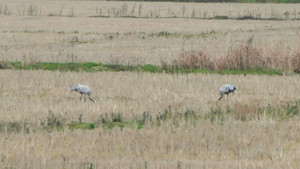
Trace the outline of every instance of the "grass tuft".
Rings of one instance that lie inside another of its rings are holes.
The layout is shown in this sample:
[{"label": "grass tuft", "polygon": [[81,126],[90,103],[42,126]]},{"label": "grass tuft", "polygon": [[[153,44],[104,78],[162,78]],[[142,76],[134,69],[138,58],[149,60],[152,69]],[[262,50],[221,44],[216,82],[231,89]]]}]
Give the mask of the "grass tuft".
[{"label": "grass tuft", "polygon": [[47,120],[40,119],[40,123],[43,128],[49,131],[55,130],[60,131],[64,129],[65,125],[65,120],[62,116],[54,114],[50,109],[49,112],[49,113],[46,119]]}]

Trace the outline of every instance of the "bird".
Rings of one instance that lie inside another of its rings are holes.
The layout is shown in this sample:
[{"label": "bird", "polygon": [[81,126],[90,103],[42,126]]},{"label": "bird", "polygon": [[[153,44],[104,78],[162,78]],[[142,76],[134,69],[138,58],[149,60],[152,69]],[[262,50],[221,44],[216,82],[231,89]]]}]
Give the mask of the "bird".
[{"label": "bird", "polygon": [[226,93],[227,96],[229,93],[235,92],[235,90],[237,90],[235,86],[230,84],[224,84],[226,85],[222,85],[219,90],[220,94],[220,98],[217,100],[220,101]]},{"label": "bird", "polygon": [[81,94],[80,98],[80,102],[83,94],[84,95],[85,93],[84,99],[86,102],[86,95],[88,95],[90,100],[95,103],[95,101],[92,97],[91,99],[91,93],[92,93],[91,89],[87,86],[86,85],[76,84],[76,85],[72,87],[71,92],[73,91],[78,92]]}]

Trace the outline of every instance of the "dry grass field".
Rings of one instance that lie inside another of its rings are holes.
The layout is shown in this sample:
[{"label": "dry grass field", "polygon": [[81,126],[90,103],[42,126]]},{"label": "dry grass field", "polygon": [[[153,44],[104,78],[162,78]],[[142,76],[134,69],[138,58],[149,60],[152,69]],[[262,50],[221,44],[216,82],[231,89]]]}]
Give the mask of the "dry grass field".
[{"label": "dry grass field", "polygon": [[[265,76],[249,75],[245,76],[229,75],[213,75],[195,74],[179,75],[123,72],[79,73],[66,72],[2,70],[0,78],[1,84],[0,110],[1,128],[0,150],[1,165],[10,168],[173,168],[295,168],[299,166],[300,124],[298,115],[287,119],[279,114],[280,110],[275,109],[274,117],[268,116],[268,109],[257,115],[258,109],[270,106],[289,104],[293,105],[296,99],[299,103],[300,80],[298,76]],[[43,124],[51,114],[61,122],[65,124],[78,120],[82,114],[82,122],[97,122],[103,115],[113,113],[121,113],[126,122],[142,116],[145,111],[153,117],[153,122],[148,121],[142,129],[138,130],[135,126],[130,127],[107,129],[100,127],[90,130],[71,130],[66,127],[61,130],[48,130],[43,128]],[[211,115],[211,109],[218,107],[226,112],[228,107],[236,112],[227,114],[224,119],[214,122],[209,118],[200,118],[195,121],[170,117],[158,124],[156,119],[167,110],[180,113],[192,110],[202,117]],[[79,101],[79,93],[70,93],[70,85],[77,82],[82,82],[92,87],[96,103]],[[216,103],[219,96],[218,89],[220,84],[231,82],[240,88],[237,93]]]},{"label": "dry grass field", "polygon": [[[260,47],[264,46],[264,53],[270,53],[279,51],[286,55],[299,50],[300,42],[299,38],[300,12],[300,4],[231,4],[159,3],[151,3],[96,1],[37,1],[0,1],[1,32],[0,37],[2,39],[0,51],[0,60],[29,62],[34,61],[63,62],[88,62],[88,61],[119,64],[153,64],[160,65],[162,61],[171,62],[177,58],[181,50],[204,50],[212,56],[221,57],[226,55],[232,46],[238,45],[246,41],[253,36],[253,44]],[[122,16],[102,16],[96,17],[96,9],[103,8],[103,11],[113,8],[121,10],[125,3],[129,14]],[[184,5],[186,14],[190,14],[193,10],[206,12],[208,16],[182,17],[181,13]],[[134,8],[137,13],[140,5],[142,6],[141,10],[142,16],[135,18],[130,17],[130,11]],[[258,19],[271,18],[271,20],[237,20],[233,18],[251,16]],[[169,8],[176,16],[165,16],[163,10]],[[217,20],[208,18],[224,15],[234,19],[225,19]],[[150,11],[161,10],[157,17],[148,17]],[[69,16],[70,9],[74,11],[73,15]],[[285,13],[290,14],[287,18]]]},{"label": "dry grass field", "polygon": [[[5,169],[30,168],[59,168],[63,169],[102,168],[138,169],[159,168],[229,168],[299,168],[300,164],[300,80],[299,75],[284,75],[280,76],[258,75],[192,74],[178,74],[135,72],[69,72],[34,70],[0,70],[0,167]],[[300,51],[300,17],[298,4],[208,4],[186,3],[85,1],[52,1],[40,0],[22,1],[18,0],[8,1],[0,0],[0,61],[20,61],[24,64],[34,62],[100,62],[110,64],[136,65],[151,64],[159,65],[163,62],[173,63],[183,52],[204,51],[210,56],[220,58],[226,56],[233,46],[245,44],[252,38],[254,47],[259,47],[261,54],[270,58],[276,53],[275,63],[279,57],[289,57]],[[92,88],[96,103],[80,101],[80,95],[74,92],[70,93],[71,86],[77,83],[86,84]],[[238,91],[217,103],[219,86],[226,83],[231,83],[237,85]],[[219,19],[211,19],[217,16],[228,16],[229,20]],[[245,16],[254,18],[250,20],[237,20]]]}]

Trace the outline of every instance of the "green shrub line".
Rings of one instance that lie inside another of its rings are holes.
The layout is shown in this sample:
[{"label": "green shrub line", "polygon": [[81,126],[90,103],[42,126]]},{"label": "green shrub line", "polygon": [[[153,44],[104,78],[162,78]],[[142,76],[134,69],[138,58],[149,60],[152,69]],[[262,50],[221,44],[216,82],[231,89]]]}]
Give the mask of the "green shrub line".
[{"label": "green shrub line", "polygon": [[291,101],[284,103],[281,105],[269,105],[265,107],[257,107],[245,110],[246,107],[254,107],[251,105],[220,106],[217,104],[211,107],[210,111],[206,112],[191,110],[179,110],[170,106],[155,114],[150,112],[146,112],[140,113],[128,119],[126,119],[125,113],[115,112],[101,114],[95,121],[89,122],[83,121],[83,115],[79,115],[78,121],[66,122],[66,119],[61,114],[50,111],[48,115],[45,119],[40,119],[40,124],[31,124],[25,118],[25,121],[20,121],[6,122],[0,121],[0,133],[18,133],[23,132],[28,134],[37,130],[44,130],[49,132],[56,131],[64,131],[67,129],[72,130],[93,130],[99,128],[106,130],[110,130],[114,128],[119,128],[122,130],[126,128],[137,130],[141,130],[145,128],[156,128],[172,125],[176,127],[180,126],[187,127],[194,127],[201,122],[206,121],[210,122],[213,125],[223,125],[228,122],[235,121],[245,122],[246,121],[261,121],[267,120],[283,122],[295,118],[299,118],[300,112],[300,100],[295,101]]},{"label": "green shrub line", "polygon": [[[76,63],[62,63],[42,62],[26,64],[26,65],[21,62],[2,62],[0,65],[0,69],[5,69],[28,70],[39,70],[60,71],[64,71],[87,72],[110,71],[116,72],[125,71],[141,72],[162,73],[182,74],[189,73],[193,73],[216,74],[234,74],[238,75],[242,74],[271,75],[283,75],[285,71],[281,70],[254,69],[236,70],[213,70],[205,69],[183,68],[179,68],[175,66],[159,66],[150,64],[133,66],[132,65],[110,64],[96,63],[92,62]],[[299,74],[299,72],[293,72],[293,74]]]}]

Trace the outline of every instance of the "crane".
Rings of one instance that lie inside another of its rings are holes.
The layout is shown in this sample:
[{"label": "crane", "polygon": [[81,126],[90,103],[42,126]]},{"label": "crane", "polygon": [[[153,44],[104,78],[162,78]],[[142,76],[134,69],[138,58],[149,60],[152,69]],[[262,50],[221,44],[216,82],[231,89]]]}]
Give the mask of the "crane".
[{"label": "crane", "polygon": [[87,94],[88,95],[90,100],[95,103],[95,101],[92,97],[91,99],[91,93],[92,93],[91,89],[87,86],[86,85],[76,84],[76,85],[72,87],[71,92],[73,91],[78,92],[81,94],[80,98],[80,102],[83,94],[84,96],[85,94],[84,99],[86,102],[86,96]]},{"label": "crane", "polygon": [[220,94],[220,98],[217,100],[220,101],[226,93],[227,96],[230,92],[231,93],[235,92],[235,90],[237,90],[235,86],[230,84],[224,84],[226,85],[222,85],[219,90]]}]

